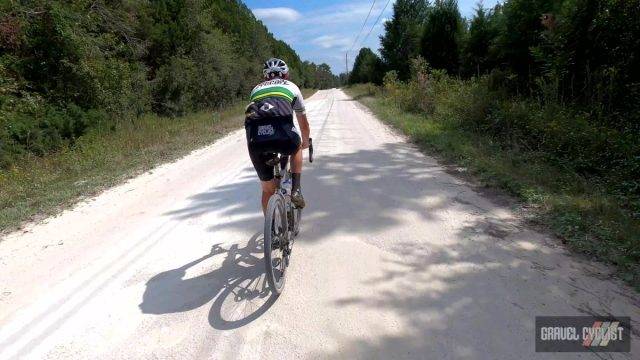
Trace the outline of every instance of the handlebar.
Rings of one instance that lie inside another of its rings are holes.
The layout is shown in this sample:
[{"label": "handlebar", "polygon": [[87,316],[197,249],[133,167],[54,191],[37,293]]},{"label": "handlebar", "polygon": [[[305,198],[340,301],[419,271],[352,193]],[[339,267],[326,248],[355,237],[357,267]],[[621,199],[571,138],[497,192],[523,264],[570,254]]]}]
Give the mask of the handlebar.
[{"label": "handlebar", "polygon": [[313,147],[312,138],[309,138],[309,162],[312,163],[313,161]]}]

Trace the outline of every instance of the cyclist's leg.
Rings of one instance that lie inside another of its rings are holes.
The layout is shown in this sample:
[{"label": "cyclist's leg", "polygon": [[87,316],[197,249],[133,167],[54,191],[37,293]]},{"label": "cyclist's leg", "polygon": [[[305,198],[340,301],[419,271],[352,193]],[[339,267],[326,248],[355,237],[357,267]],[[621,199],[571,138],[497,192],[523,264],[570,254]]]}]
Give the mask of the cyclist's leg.
[{"label": "cyclist's leg", "polygon": [[252,163],[261,182],[261,187],[262,191],[261,202],[263,213],[266,213],[269,198],[275,193],[276,186],[272,167],[266,164],[268,159],[262,151],[257,149],[255,150],[249,149],[249,153]]},{"label": "cyclist's leg", "polygon": [[301,146],[299,144],[296,151],[291,157],[292,186],[292,201],[296,206],[303,209],[306,205],[305,201],[300,190],[301,177],[303,160],[303,154]]},{"label": "cyclist's leg", "polygon": [[263,213],[264,214],[266,215],[267,208],[270,197],[275,193],[276,186],[275,179],[271,179],[273,180],[265,181],[261,181],[262,192],[262,196],[261,201]]},{"label": "cyclist's leg", "polygon": [[295,153],[291,156],[291,172],[300,174],[302,172],[303,162],[303,153],[301,147],[299,147]]},{"label": "cyclist's leg", "polygon": [[302,141],[300,136],[296,130],[288,132],[290,141],[289,145],[288,154],[290,154],[291,160],[290,159],[291,170],[292,174],[301,174],[302,170],[303,158],[302,147]]}]

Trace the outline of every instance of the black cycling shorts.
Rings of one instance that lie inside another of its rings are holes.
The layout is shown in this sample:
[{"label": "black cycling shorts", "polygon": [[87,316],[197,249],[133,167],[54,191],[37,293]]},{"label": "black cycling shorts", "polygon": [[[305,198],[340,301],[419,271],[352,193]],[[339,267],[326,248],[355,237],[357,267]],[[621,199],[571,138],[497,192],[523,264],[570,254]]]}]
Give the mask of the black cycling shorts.
[{"label": "black cycling shorts", "polygon": [[266,161],[270,160],[275,152],[284,155],[292,155],[298,150],[301,144],[301,138],[294,129],[293,120],[293,116],[286,116],[261,119],[246,119],[245,126],[249,154],[254,167],[261,181],[269,181],[274,178],[273,167],[267,165]]}]

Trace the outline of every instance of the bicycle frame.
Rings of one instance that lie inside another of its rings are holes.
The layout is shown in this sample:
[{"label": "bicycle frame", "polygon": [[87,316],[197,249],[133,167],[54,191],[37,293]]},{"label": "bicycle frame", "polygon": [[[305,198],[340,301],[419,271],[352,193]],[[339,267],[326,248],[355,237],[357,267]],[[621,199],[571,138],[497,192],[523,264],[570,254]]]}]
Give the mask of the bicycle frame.
[{"label": "bicycle frame", "polygon": [[275,154],[274,158],[269,161],[274,162],[273,166],[274,170],[274,179],[278,181],[276,181],[276,189],[275,194],[281,194],[281,184],[284,177],[285,182],[288,179],[290,166],[288,155],[287,158],[286,164],[284,168],[282,168],[282,160],[284,155]]},{"label": "bicycle frame", "polygon": [[[291,160],[289,155],[275,154],[274,159],[270,160],[272,161],[277,158],[277,162],[273,165],[274,169],[274,178],[278,180],[276,184],[276,193],[281,193],[281,185],[283,177],[286,182],[290,174],[290,162]],[[309,138],[309,162],[313,163],[313,147],[312,138]],[[282,160],[283,156],[286,156],[287,160],[283,169],[282,165]]]},{"label": "bicycle frame", "polygon": [[[291,194],[283,190],[282,183],[283,177],[287,181],[290,177],[290,165],[288,156],[275,153],[267,162],[267,165],[274,167],[274,179],[277,179],[276,184],[276,191],[269,200],[268,210],[265,215],[264,246],[266,266],[266,276],[270,286],[275,294],[280,294],[284,285],[286,268],[288,267],[289,259],[294,241],[299,232],[299,225],[302,209],[295,207],[291,201]],[[309,139],[310,144],[309,148],[310,162],[313,162],[313,148],[311,143],[311,139]],[[281,251],[281,257],[273,257],[273,250]],[[281,276],[277,279],[275,269],[279,269]],[[278,229],[278,224],[282,226],[280,231],[274,232],[274,229]],[[282,163],[286,158],[286,164]],[[278,212],[281,217],[277,217]]]},{"label": "bicycle frame", "polygon": [[280,184],[283,177],[285,177],[285,181],[289,173],[290,165],[290,160],[288,156],[287,155],[287,159],[286,164],[284,168],[282,168],[282,155],[278,158],[278,162],[274,167],[274,177],[279,180],[277,184],[277,189],[280,189]]}]

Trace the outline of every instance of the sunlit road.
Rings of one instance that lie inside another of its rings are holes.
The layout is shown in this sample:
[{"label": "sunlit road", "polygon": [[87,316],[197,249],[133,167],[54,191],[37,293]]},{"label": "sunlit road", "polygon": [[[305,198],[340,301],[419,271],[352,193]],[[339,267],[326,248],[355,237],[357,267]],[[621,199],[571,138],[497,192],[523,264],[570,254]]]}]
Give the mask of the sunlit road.
[{"label": "sunlit road", "polygon": [[259,187],[247,155],[243,129],[174,163],[167,164],[100,195],[55,218],[4,238],[0,244],[0,358],[93,359],[234,359],[238,358],[489,359],[640,358],[640,340],[634,337],[631,354],[535,354],[534,349],[534,316],[604,314],[631,316],[633,325],[640,331],[640,301],[637,295],[609,276],[610,269],[567,254],[558,241],[524,226],[505,201],[479,192],[432,159],[421,154],[338,89],[317,92],[307,103],[316,152],[316,162],[304,165],[303,184],[308,205],[303,215],[302,231],[294,250],[285,291],[279,298],[272,297],[265,283],[262,249],[262,217],[258,207]]}]

